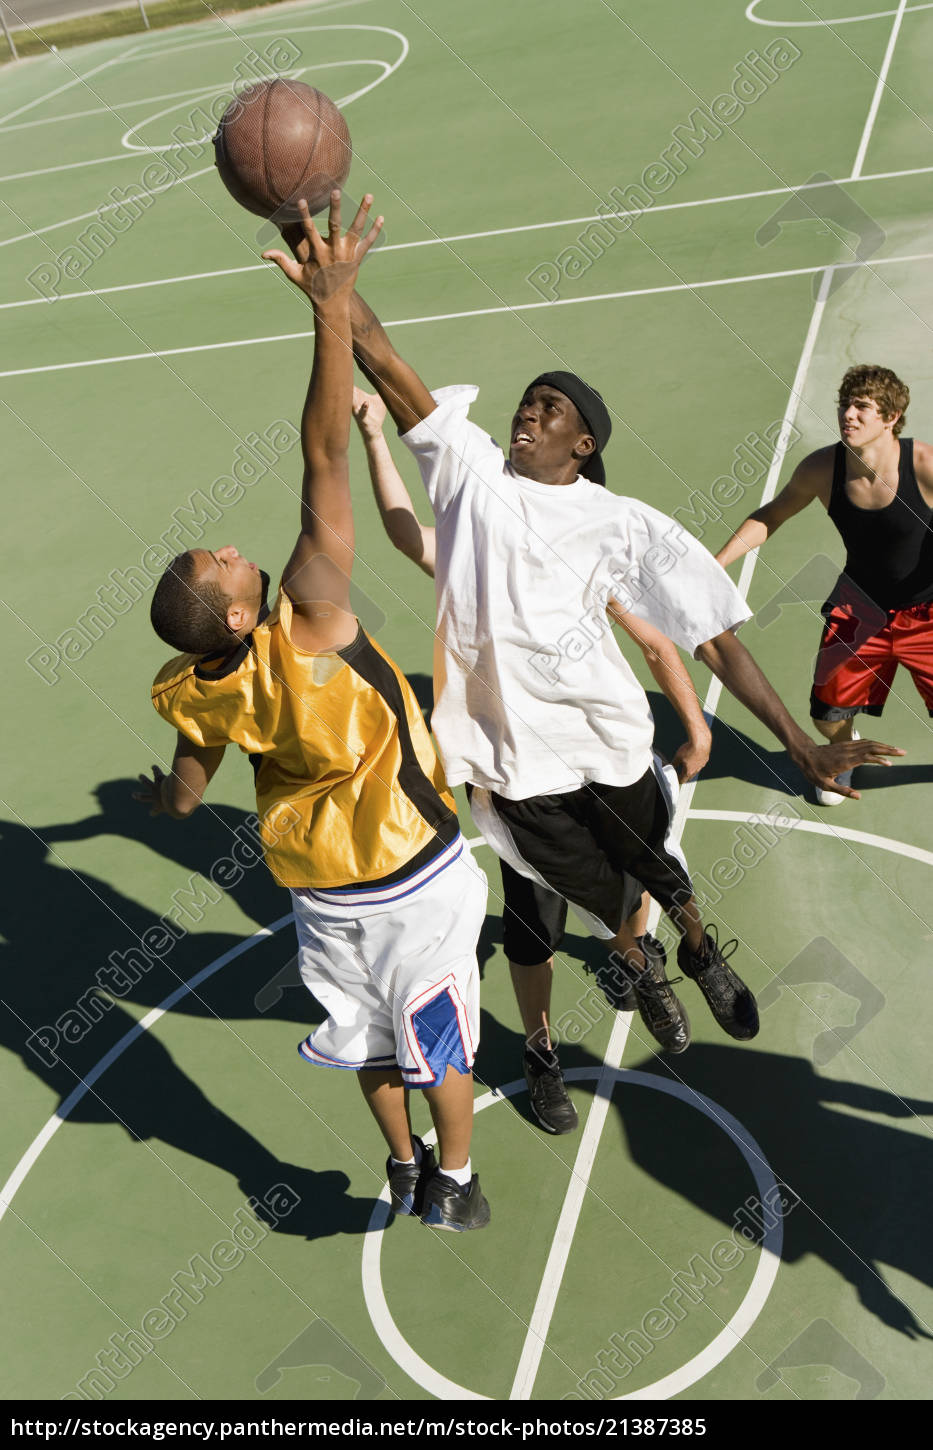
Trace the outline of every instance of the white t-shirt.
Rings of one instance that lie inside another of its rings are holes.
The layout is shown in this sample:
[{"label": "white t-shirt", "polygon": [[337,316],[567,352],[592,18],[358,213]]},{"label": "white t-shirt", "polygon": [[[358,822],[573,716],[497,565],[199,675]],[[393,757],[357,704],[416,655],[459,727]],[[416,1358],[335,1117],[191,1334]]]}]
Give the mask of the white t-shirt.
[{"label": "white t-shirt", "polygon": [[436,410],[402,437],[417,459],[436,520],[437,637],[435,648],[435,706],[431,723],[450,785],[469,782],[512,799],[570,791],[590,781],[627,786],[650,767],[653,723],[647,697],[617,645],[604,610],[610,597],[659,629],[692,655],[699,645],[751,617],[729,577],[706,550],[675,521],[640,501],[621,497],[581,477],[566,487],[543,484],[517,475],[494,440],[467,418],[478,389],[459,385],[435,391]]}]

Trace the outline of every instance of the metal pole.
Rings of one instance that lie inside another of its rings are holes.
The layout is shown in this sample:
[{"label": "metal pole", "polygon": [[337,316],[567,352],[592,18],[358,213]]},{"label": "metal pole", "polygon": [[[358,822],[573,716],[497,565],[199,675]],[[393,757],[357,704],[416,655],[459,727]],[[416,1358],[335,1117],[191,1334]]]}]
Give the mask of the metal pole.
[{"label": "metal pole", "polygon": [[151,28],[148,19],[144,5],[144,0],[138,0],[138,4],[145,28],[148,30]]},{"label": "metal pole", "polygon": [[10,31],[7,22],[3,8],[0,5],[0,22],[2,22],[3,30],[10,49],[11,53],[13,59],[18,59],[18,54]]}]

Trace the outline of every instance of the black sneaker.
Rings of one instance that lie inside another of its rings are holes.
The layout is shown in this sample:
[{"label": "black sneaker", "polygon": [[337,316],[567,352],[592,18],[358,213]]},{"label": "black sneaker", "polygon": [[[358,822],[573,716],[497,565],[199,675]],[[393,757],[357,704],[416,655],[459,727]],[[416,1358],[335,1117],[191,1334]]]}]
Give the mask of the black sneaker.
[{"label": "black sneaker", "polygon": [[[614,952],[607,963],[598,969],[595,974],[597,983],[603,992],[609,1005],[619,1011],[635,1011],[637,1006],[633,982],[635,972],[625,962],[619,953]],[[654,958],[663,970],[666,964],[666,953],[662,942],[647,931],[643,936],[637,937],[636,941],[646,958]]]},{"label": "black sneaker", "polygon": [[678,964],[685,975],[696,981],[719,1025],[732,1037],[739,1040],[748,1040],[756,1036],[759,1030],[758,1010],[753,994],[726,962],[739,945],[735,938],[719,947],[717,926],[711,925],[706,932],[702,952],[692,955],[682,939],[678,951]]},{"label": "black sneaker", "polygon": [[462,1187],[438,1169],[426,1184],[421,1222],[427,1226],[459,1232],[482,1228],[490,1222],[490,1207],[480,1188],[477,1174],[473,1174],[469,1184]]},{"label": "black sneaker", "polygon": [[578,1116],[564,1084],[557,1055],[553,1050],[526,1047],[523,1062],[525,1079],[528,1087],[531,1108],[539,1124],[547,1131],[553,1134],[561,1134],[574,1131],[578,1126]]},{"label": "black sneaker", "polygon": [[[662,947],[660,959],[652,952],[644,952],[646,963],[644,971],[631,970],[631,978],[639,1012],[644,1024],[662,1048],[674,1054],[682,1053],[689,1045],[691,1038],[689,1019],[665,974],[666,958]],[[682,980],[675,977],[674,982]]]},{"label": "black sneaker", "polygon": [[391,1157],[387,1159],[386,1169],[390,1191],[390,1205],[393,1212],[400,1215],[421,1216],[425,1188],[428,1178],[437,1171],[437,1162],[433,1147],[426,1146],[418,1136],[412,1135],[412,1142],[420,1147],[422,1156],[419,1164],[393,1164]]}]

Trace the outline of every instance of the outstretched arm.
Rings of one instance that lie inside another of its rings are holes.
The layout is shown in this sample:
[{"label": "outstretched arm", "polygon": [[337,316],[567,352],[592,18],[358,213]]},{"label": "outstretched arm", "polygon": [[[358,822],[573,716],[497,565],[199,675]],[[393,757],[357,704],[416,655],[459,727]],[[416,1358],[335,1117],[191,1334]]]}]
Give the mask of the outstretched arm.
[{"label": "outstretched arm", "polygon": [[382,398],[400,433],[406,433],[435,410],[436,405],[430,391],[412,367],[402,359],[395,350],[377,317],[358,293],[354,293],[351,305],[351,319],[354,355],[361,370]]},{"label": "outstretched arm", "polygon": [[332,192],[328,236],[323,239],[302,202],[302,224],[310,256],[302,263],[276,251],[264,253],[311,299],[315,322],[314,361],[301,424],[304,465],[301,511],[301,532],[282,579],[301,624],[301,646],[313,650],[336,649],[349,642],[353,630],[348,591],[354,551],[353,515],[349,483],[348,453],[353,370],[349,304],[361,260],[383,226],[379,217],[364,238],[363,231],[373,198],[367,195],[345,236],[340,234],[340,191]]},{"label": "outstretched arm", "polygon": [[170,774],[166,776],[156,764],[152,768],[152,778],[142,773],[138,778],[142,789],[132,794],[134,799],[150,807],[149,815],[155,816],[164,813],[176,819],[184,819],[191,815],[202,802],[205,789],[223,759],[225,746],[196,746],[178,731],[175,753]]},{"label": "outstretched arm", "polygon": [[712,740],[711,731],[704,716],[691,679],[673,642],[658,629],[625,610],[615,601],[609,600],[608,613],[641,648],[652,675],[680,718],[687,735],[687,740],[674,755],[672,763],[682,783],[696,775],[708,762]]},{"label": "outstretched arm", "polygon": [[393,544],[433,579],[435,568],[435,528],[421,524],[417,517],[408,491],[392,457],[382,429],[387,407],[377,394],[368,394],[360,388],[353,388],[353,414],[364,442],[374,494],[387,535]]},{"label": "outstretched arm", "polygon": [[798,726],[746,648],[731,631],[727,631],[699,646],[696,654],[724,684],[728,690],[778,738],[807,779],[815,786],[859,799],[859,792],[834,781],[837,775],[863,763],[890,765],[885,756],[902,756],[905,752],[901,749],[874,741],[861,741],[819,746]]},{"label": "outstretched arm", "polygon": [[[377,317],[358,293],[353,293],[350,310],[354,355],[361,370],[383,400],[400,433],[406,433],[434,410],[436,405],[429,390],[415,371],[396,352]],[[314,268],[316,262],[301,228],[295,223],[281,227],[283,237],[301,264]]]},{"label": "outstretched arm", "polygon": [[749,515],[715,556],[721,566],[726,567],[735,560],[763,544],[780,525],[798,513],[819,495],[826,469],[825,462],[819,453],[810,455],[795,470],[789,482],[773,501]]}]

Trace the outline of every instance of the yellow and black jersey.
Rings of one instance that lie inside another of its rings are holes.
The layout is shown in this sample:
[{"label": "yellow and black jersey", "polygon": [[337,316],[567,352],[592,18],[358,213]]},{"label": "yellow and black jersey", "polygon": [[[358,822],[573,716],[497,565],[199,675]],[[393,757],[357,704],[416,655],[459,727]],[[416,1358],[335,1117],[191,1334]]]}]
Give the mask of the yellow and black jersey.
[{"label": "yellow and black jersey", "polygon": [[192,742],[202,746],[237,745],[252,758],[265,857],[276,880],[283,886],[323,888],[385,880],[425,859],[458,836],[455,808],[413,692],[401,671],[360,628],[354,642],[340,650],[316,654],[303,651],[292,642],[292,604],[281,588],[276,604],[234,654],[218,661],[186,654],[171,661],[159,672],[151,691],[157,712]]}]

